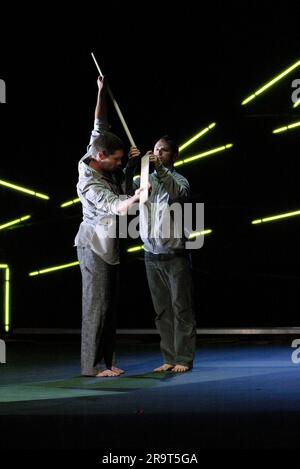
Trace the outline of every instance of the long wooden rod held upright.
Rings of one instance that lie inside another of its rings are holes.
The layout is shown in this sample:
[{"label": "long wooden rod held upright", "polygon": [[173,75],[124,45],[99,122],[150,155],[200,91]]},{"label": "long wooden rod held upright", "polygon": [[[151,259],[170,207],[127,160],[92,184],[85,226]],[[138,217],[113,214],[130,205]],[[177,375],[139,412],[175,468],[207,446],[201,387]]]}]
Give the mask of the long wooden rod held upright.
[{"label": "long wooden rod held upright", "polygon": [[[127,125],[122,113],[109,85],[108,85],[107,89],[114,106],[123,126],[123,127],[130,142],[131,146],[136,147],[135,143]],[[99,66],[93,53],[91,53],[93,59],[100,75],[102,77],[104,76],[103,75]]]}]

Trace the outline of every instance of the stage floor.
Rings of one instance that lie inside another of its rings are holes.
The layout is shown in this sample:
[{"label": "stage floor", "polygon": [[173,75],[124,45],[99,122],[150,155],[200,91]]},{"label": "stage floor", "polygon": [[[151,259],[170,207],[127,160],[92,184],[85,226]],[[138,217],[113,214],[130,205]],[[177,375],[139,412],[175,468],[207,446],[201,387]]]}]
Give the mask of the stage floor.
[{"label": "stage floor", "polygon": [[178,376],[172,373],[156,374],[151,371],[161,363],[158,340],[152,338],[120,337],[118,343],[118,365],[127,371],[119,378],[80,378],[79,360],[80,348],[79,338],[17,338],[7,341],[7,364],[0,364],[0,449],[19,449],[84,450],[115,451],[119,450],[192,451],[207,449],[297,448],[300,440],[300,364],[293,363],[291,342],[295,337],[273,338],[237,337],[199,338],[194,370]]}]

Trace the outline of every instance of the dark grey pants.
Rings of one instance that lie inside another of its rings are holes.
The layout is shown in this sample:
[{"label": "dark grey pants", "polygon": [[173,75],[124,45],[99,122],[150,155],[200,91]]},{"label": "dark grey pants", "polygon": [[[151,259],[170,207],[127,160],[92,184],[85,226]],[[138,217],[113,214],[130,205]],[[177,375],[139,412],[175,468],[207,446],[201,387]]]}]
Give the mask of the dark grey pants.
[{"label": "dark grey pants", "polygon": [[103,366],[103,362],[107,368],[112,367],[115,347],[116,315],[118,291],[119,269],[119,265],[110,265],[105,262],[89,248],[83,247],[77,247],[77,253],[82,275],[82,320],[81,353],[81,371],[82,375],[95,375]]},{"label": "dark grey pants", "polygon": [[145,262],[148,281],[156,316],[155,322],[161,338],[160,348],[163,355],[164,363],[173,365],[178,364],[191,367],[194,359],[196,344],[196,325],[193,301],[193,289],[189,258],[185,256],[176,256],[157,255],[145,252]]}]

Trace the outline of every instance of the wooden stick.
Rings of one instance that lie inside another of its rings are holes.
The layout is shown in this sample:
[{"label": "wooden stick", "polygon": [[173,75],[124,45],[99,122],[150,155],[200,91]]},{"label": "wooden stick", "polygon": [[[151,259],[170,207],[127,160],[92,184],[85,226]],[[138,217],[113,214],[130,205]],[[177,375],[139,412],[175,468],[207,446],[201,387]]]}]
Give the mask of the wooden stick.
[{"label": "wooden stick", "polygon": [[140,195],[139,204],[143,204],[148,200],[149,192],[149,152],[148,152],[143,156],[141,160],[141,169],[140,186],[143,190]]},{"label": "wooden stick", "polygon": [[103,75],[99,66],[93,53],[93,51],[91,54],[96,66],[101,77],[103,77]]},{"label": "wooden stick", "polygon": [[[117,113],[120,119],[126,134],[130,142],[131,146],[136,147],[136,145],[131,134],[123,116],[121,111],[115,98],[109,86],[108,84],[107,90],[113,103]],[[100,75],[102,77],[104,76],[103,75],[99,66],[93,53],[91,53],[93,59]]]}]

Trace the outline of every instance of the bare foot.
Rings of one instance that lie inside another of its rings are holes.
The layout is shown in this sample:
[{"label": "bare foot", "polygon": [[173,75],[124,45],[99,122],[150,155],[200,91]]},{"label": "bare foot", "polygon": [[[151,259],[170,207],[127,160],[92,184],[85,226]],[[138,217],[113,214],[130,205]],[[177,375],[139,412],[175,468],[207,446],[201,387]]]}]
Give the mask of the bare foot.
[{"label": "bare foot", "polygon": [[115,371],[113,371],[109,369],[106,369],[97,373],[96,377],[116,377],[120,375],[121,374]]},{"label": "bare foot", "polygon": [[117,367],[113,366],[112,365],[111,370],[119,374],[121,374],[125,373],[125,371]]},{"label": "bare foot", "polygon": [[168,364],[163,364],[163,365],[159,367],[154,369],[154,372],[164,372],[173,370],[173,367],[175,366]]},{"label": "bare foot", "polygon": [[179,365],[174,365],[176,366],[172,368],[172,372],[179,373],[181,373],[189,371],[191,369],[187,366]]}]

